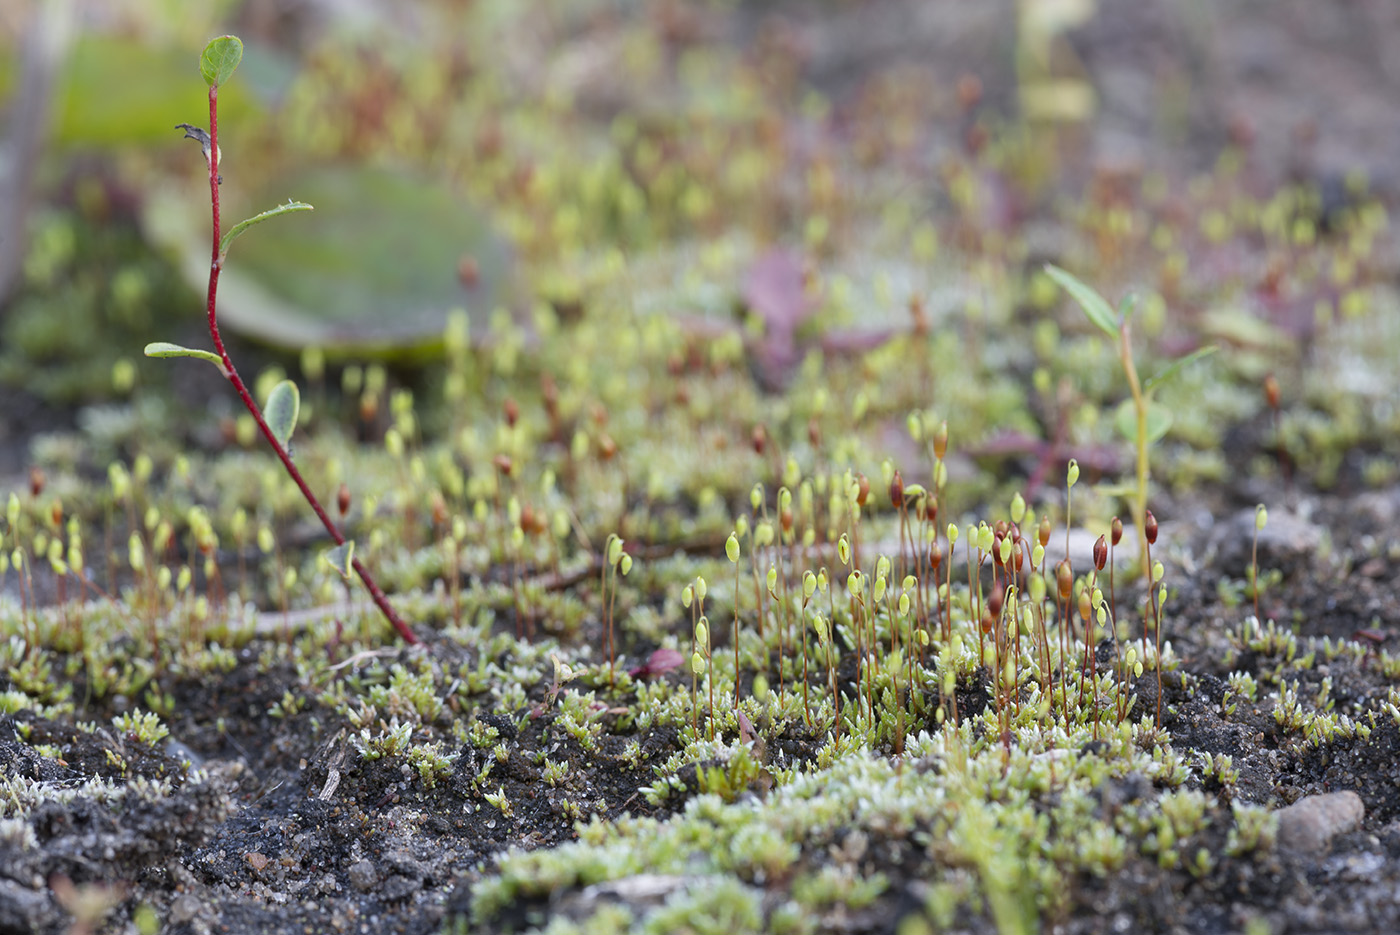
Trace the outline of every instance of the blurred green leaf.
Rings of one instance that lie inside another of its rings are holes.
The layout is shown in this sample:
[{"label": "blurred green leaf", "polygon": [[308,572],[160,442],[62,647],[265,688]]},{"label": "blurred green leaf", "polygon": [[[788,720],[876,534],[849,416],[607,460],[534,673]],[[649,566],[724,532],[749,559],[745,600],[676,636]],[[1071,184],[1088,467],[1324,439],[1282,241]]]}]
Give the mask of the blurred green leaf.
[{"label": "blurred green leaf", "polygon": [[[1173,423],[1172,412],[1165,406],[1156,402],[1149,402],[1147,410],[1147,440],[1149,444],[1154,443],[1166,435]],[[1115,414],[1115,428],[1126,440],[1133,441],[1136,437],[1136,408],[1132,399],[1126,399],[1119,406]]]},{"label": "blurred green leaf", "polygon": [[[58,70],[52,105],[52,140],[59,146],[94,147],[175,143],[179,137],[170,131],[178,122],[207,120],[207,109],[190,76],[189,51],[187,47],[157,46],[126,36],[84,35],[74,40]],[[220,128],[234,127],[262,109],[240,83],[220,95]],[[18,74],[18,60],[12,51],[0,53],[0,99],[11,98],[18,91],[13,77]]]},{"label": "blurred green leaf", "polygon": [[[483,324],[493,310],[509,304],[512,260],[507,246],[483,214],[439,183],[392,171],[359,167],[316,167],[279,179],[247,200],[226,183],[223,193],[230,212],[238,210],[231,202],[285,202],[288,194],[317,207],[293,223],[268,225],[245,241],[220,274],[219,321],[248,336],[287,347],[319,346],[330,353],[361,353],[437,346],[451,310],[461,307]],[[203,290],[209,271],[207,193],[171,190],[153,193],[145,208],[148,235],[180,253],[182,270],[192,285]]]},{"label": "blurred green leaf", "polygon": [[1168,364],[1162,371],[1144,381],[1143,388],[1145,392],[1150,392],[1178,374],[1183,368],[1192,363],[1216,352],[1217,346],[1209,345],[1197,349]]},{"label": "blurred green leaf", "polygon": [[1089,320],[1112,340],[1117,340],[1119,321],[1108,303],[1097,291],[1066,271],[1052,264],[1047,264],[1044,269],[1046,273],[1075,299]]},{"label": "blurred green leaf", "polygon": [[211,40],[206,46],[200,58],[200,72],[209,86],[223,86],[232,76],[242,59],[243,43],[237,36],[225,35]]}]

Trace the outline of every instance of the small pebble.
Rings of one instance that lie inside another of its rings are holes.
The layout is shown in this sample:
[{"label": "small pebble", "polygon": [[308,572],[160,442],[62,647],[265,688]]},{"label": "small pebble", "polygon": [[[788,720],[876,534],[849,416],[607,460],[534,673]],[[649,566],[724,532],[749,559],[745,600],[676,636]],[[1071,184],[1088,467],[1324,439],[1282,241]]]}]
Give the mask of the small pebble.
[{"label": "small pebble", "polygon": [[1350,832],[1358,827],[1365,813],[1364,804],[1356,792],[1349,791],[1310,796],[1276,812],[1279,821],[1277,843],[1279,848],[1314,855],[1325,852],[1336,835]]},{"label": "small pebble", "polygon": [[201,902],[199,898],[188,892],[177,897],[171,904],[168,919],[169,925],[180,925],[193,919],[200,914]]},{"label": "small pebble", "polygon": [[378,875],[374,866],[369,860],[361,860],[350,867],[348,871],[349,883],[361,892],[369,892],[378,885]]}]

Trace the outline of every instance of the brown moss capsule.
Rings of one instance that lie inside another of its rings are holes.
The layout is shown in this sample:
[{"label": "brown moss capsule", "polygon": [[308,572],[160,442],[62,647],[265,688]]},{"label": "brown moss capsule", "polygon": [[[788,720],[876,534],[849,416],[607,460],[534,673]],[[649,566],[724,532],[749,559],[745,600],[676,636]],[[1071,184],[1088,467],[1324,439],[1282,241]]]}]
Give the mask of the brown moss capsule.
[{"label": "brown moss capsule", "polygon": [[440,529],[446,527],[449,521],[449,512],[444,499],[439,492],[434,492],[431,499],[431,510],[432,522],[435,527]]},{"label": "brown moss capsule", "polygon": [[892,505],[897,509],[902,508],[904,497],[904,483],[900,473],[897,469],[894,473],[889,485],[889,494]]},{"label": "brown moss capsule", "polygon": [[503,408],[504,417],[508,427],[514,428],[517,423],[519,415],[519,409],[518,405],[513,398],[507,398],[504,403]]},{"label": "brown moss capsule", "polygon": [[809,419],[808,428],[808,434],[809,442],[813,448],[820,448],[822,439],[821,431],[816,419],[814,417]]},{"label": "brown moss capsule", "polygon": [[793,514],[791,508],[784,508],[780,514],[780,521],[782,530],[786,533],[792,532],[794,520]]},{"label": "brown moss capsule", "polygon": [[933,444],[935,457],[941,461],[946,455],[948,440],[948,429],[946,420],[944,420],[934,434]]},{"label": "brown moss capsule", "polygon": [[336,497],[336,503],[339,515],[343,519],[347,514],[351,504],[351,494],[347,483],[343,482],[339,486]]},{"label": "brown moss capsule", "polygon": [[1014,570],[1018,575],[1022,572],[1026,558],[1026,546],[1024,541],[1017,541],[1014,551],[1015,560],[1014,563]]},{"label": "brown moss capsule", "polygon": [[29,488],[32,496],[37,497],[42,493],[46,485],[46,475],[38,466],[30,466],[28,475],[29,483]]},{"label": "brown moss capsule", "polygon": [[604,433],[599,437],[598,444],[598,452],[603,461],[609,461],[617,454],[618,448],[617,444],[608,434]]},{"label": "brown moss capsule", "polygon": [[1112,519],[1110,530],[1111,540],[1111,544],[1116,547],[1121,541],[1123,533],[1123,525],[1121,519],[1116,516]]},{"label": "brown moss capsule", "polygon": [[1052,525],[1048,515],[1042,517],[1037,533],[1037,541],[1042,548],[1047,548],[1049,542],[1052,530]]},{"label": "brown moss capsule", "polygon": [[1093,548],[1093,559],[1096,570],[1102,571],[1107,563],[1108,551],[1107,536],[1101,535],[1096,541]]},{"label": "brown moss capsule", "polygon": [[767,436],[766,429],[761,425],[756,425],[753,429],[751,435],[751,445],[756,455],[762,456],[766,448]]},{"label": "brown moss capsule", "polygon": [[468,289],[474,288],[478,284],[480,279],[479,264],[475,257],[469,255],[465,255],[460,258],[457,268],[458,279],[462,286]]},{"label": "brown moss capsule", "polygon": [[558,385],[550,373],[544,373],[541,378],[541,395],[547,413],[552,420],[557,418],[558,394]]},{"label": "brown moss capsule", "polygon": [[1003,608],[1005,597],[1005,589],[1003,585],[998,584],[990,594],[987,601],[987,612],[993,618],[999,618]]},{"label": "brown moss capsule", "polygon": [[938,512],[938,502],[936,497],[927,496],[925,506],[925,516],[927,521],[931,524],[936,523]]},{"label": "brown moss capsule", "polygon": [[1271,409],[1278,410],[1280,406],[1281,398],[1281,392],[1279,384],[1277,380],[1273,374],[1269,374],[1264,381],[1264,389],[1267,402]]},{"label": "brown moss capsule", "polygon": [[917,295],[910,298],[909,308],[912,324],[912,333],[916,338],[925,338],[929,332],[929,326],[923,299]]},{"label": "brown moss capsule", "polygon": [[493,465],[501,474],[509,476],[512,472],[513,464],[512,460],[508,455],[502,454],[497,454],[493,460]]},{"label": "brown moss capsule", "polygon": [[931,569],[936,572],[940,565],[943,559],[943,553],[940,545],[936,542],[931,544],[929,552],[929,560]]},{"label": "brown moss capsule", "polygon": [[537,510],[528,504],[524,504],[521,511],[520,526],[523,532],[532,536],[542,535],[547,529],[547,523],[543,511]]},{"label": "brown moss capsule", "polygon": [[1158,536],[1158,524],[1156,519],[1152,512],[1148,510],[1145,517],[1144,528],[1145,537],[1149,545],[1155,544]]},{"label": "brown moss capsule", "polygon": [[857,479],[858,489],[857,504],[863,508],[866,504],[868,499],[870,486],[868,478],[863,474],[858,474]]},{"label": "brown moss capsule", "polygon": [[1089,621],[1092,610],[1092,605],[1090,589],[1086,587],[1081,590],[1078,600],[1078,610],[1082,620]]},{"label": "brown moss capsule", "polygon": [[1061,602],[1067,602],[1072,592],[1073,578],[1072,568],[1068,559],[1063,559],[1056,567],[1056,583],[1059,598]]},{"label": "brown moss capsule", "polygon": [[64,517],[64,510],[61,500],[55,499],[51,505],[51,522],[54,527],[58,528],[62,526]]}]

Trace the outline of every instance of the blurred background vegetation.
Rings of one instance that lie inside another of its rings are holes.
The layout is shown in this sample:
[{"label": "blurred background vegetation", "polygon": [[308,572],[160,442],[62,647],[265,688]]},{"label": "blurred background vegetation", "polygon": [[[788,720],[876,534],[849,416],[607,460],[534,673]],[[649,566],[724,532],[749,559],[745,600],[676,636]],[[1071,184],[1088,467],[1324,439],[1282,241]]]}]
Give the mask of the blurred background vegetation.
[{"label": "blurred background vegetation", "polygon": [[[202,404],[217,385],[214,375],[148,365],[138,354],[148,339],[201,344],[208,201],[199,157],[174,124],[208,122],[205,92],[194,63],[208,37],[230,31],[245,39],[245,62],[220,101],[226,217],[233,220],[293,197],[314,203],[318,211],[265,226],[239,243],[224,279],[221,320],[256,348],[254,360],[291,363],[309,348],[331,361],[376,357],[411,365],[439,352],[449,311],[466,308],[476,341],[514,325],[537,331],[574,316],[626,261],[634,284],[633,309],[733,319],[753,260],[774,243],[797,247],[808,267],[838,256],[876,301],[842,303],[839,288],[824,292],[825,326],[908,327],[910,297],[974,314],[966,289],[944,289],[948,247],[984,304],[1051,301],[1022,273],[1068,248],[1030,220],[1051,214],[1094,249],[1095,271],[1107,292],[1171,249],[1149,250],[1152,227],[1123,232],[1122,191],[1147,192],[1147,214],[1174,224],[1160,170],[1214,170],[1224,149],[1239,190],[1266,191],[1255,176],[1316,181],[1314,214],[1347,195],[1332,165],[1384,166],[1400,147],[1357,132],[1307,95],[1343,95],[1364,114],[1394,86],[1383,44],[1400,30],[1358,7],[1320,32],[1306,4],[1275,4],[1280,33],[1236,43],[1263,10],[1255,0],[1210,6],[1112,0],[1000,0],[983,4],[905,0],[429,0],[405,4],[359,0],[49,0],[0,10],[0,186],[0,368],[11,438],[74,421],[81,407],[161,386]],[[808,322],[804,304],[776,303],[758,324],[779,337]],[[1193,284],[1165,258],[1152,283],[1170,299]],[[1314,60],[1331,66],[1328,80],[1300,91]],[[1289,42],[1311,42],[1308,61],[1288,62]],[[753,363],[761,382],[783,382],[770,371],[759,353]],[[1228,202],[1221,190],[1201,188],[1203,202]],[[1089,199],[1079,214],[1062,193]]]}]

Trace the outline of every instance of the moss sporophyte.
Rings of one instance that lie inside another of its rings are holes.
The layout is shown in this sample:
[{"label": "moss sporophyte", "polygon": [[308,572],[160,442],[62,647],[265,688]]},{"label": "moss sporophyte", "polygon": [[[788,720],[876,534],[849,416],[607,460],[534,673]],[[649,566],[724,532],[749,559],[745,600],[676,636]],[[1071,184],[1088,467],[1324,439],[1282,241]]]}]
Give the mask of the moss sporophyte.
[{"label": "moss sporophyte", "polygon": [[360,578],[375,604],[407,643],[419,642],[413,631],[395,610],[360,559],[355,556],[353,541],[347,540],[308,485],[290,454],[289,441],[297,421],[301,397],[295,383],[286,379],[273,387],[263,408],[258,406],[231,359],[220,334],[217,312],[219,277],[233,241],[256,224],[293,212],[313,210],[310,204],[289,201],[238,223],[224,233],[220,217],[221,156],[218,133],[218,91],[233,75],[242,59],[243,47],[241,40],[234,36],[222,36],[210,41],[200,57],[199,67],[208,87],[209,131],[185,123],[175,127],[200,144],[207,165],[210,195],[212,243],[206,306],[207,326],[215,352],[188,348],[163,341],[146,345],[145,354],[152,357],[191,357],[213,363],[230,384],[335,545],[327,554],[328,561],[346,579],[353,573]]}]

